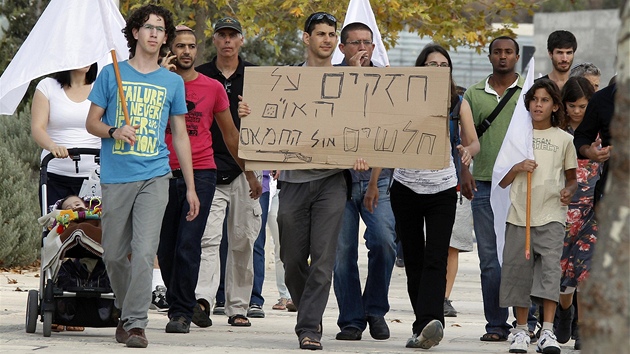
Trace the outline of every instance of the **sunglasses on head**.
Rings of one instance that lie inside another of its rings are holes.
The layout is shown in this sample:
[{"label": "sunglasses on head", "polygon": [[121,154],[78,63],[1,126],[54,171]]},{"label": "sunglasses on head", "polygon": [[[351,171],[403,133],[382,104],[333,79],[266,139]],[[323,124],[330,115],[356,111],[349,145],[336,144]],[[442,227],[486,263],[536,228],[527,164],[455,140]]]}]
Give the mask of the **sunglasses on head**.
[{"label": "sunglasses on head", "polygon": [[325,18],[330,21],[336,24],[337,22],[336,18],[332,15],[328,13],[322,12],[317,12],[310,16],[306,24],[305,28],[305,32],[308,32],[310,25],[315,21],[320,21]]}]

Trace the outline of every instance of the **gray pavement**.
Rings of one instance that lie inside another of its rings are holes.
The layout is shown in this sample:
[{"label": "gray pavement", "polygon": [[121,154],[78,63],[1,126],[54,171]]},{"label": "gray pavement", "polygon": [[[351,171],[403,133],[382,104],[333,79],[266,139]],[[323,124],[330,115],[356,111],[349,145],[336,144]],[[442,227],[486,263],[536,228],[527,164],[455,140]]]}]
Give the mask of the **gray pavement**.
[{"label": "gray pavement", "polygon": [[[268,251],[265,283],[263,291],[266,301],[264,307],[266,319],[251,319],[252,326],[248,328],[228,326],[226,316],[212,316],[213,324],[210,328],[199,328],[192,325],[190,334],[168,334],[163,331],[168,320],[165,314],[150,310],[147,332],[149,347],[145,350],[152,353],[299,353],[297,337],[294,333],[296,313],[270,309],[277,299],[273,255]],[[4,272],[0,275],[0,353],[26,353],[35,351],[49,353],[107,353],[122,350],[129,350],[114,340],[114,328],[88,328],[83,332],[70,332],[52,333],[52,337],[44,338],[42,334],[42,326],[39,322],[35,334],[25,333],[25,313],[28,289],[38,289],[39,283],[38,272],[26,272],[20,274]],[[509,342],[482,342],[478,339],[484,332],[485,321],[483,314],[477,252],[460,253],[459,270],[451,298],[459,314],[457,318],[447,318],[444,339],[439,345],[429,350],[436,353],[508,353]],[[342,353],[399,353],[426,352],[426,350],[404,348],[406,341],[411,335],[411,325],[414,318],[406,290],[406,277],[403,268],[394,268],[389,295],[391,310],[386,316],[391,332],[391,339],[383,341],[372,340],[367,329],[361,341],[336,341],[335,336],[339,329],[336,324],[338,309],[332,288],[323,322],[324,334],[322,340],[324,351]],[[366,248],[362,246],[360,265],[364,277],[366,266]],[[579,353],[573,350],[573,340],[561,347],[564,354]],[[536,345],[530,345],[529,353],[536,353]],[[267,248],[272,249],[270,241]]]}]

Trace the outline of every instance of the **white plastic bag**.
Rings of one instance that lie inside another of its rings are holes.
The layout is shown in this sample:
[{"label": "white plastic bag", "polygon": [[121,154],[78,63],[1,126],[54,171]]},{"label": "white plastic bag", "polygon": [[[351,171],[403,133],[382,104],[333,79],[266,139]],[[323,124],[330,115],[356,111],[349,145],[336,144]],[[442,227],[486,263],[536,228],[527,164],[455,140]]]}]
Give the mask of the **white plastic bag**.
[{"label": "white plastic bag", "polygon": [[80,197],[101,197],[100,172],[100,167],[98,167],[93,170],[88,178],[84,181],[79,194]]}]

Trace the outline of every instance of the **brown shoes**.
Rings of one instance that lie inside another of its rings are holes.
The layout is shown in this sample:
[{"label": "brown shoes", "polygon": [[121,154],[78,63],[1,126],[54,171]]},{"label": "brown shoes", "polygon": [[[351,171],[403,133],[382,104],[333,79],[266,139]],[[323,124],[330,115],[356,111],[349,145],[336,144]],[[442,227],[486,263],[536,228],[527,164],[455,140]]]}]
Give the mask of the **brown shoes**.
[{"label": "brown shoes", "polygon": [[140,328],[133,328],[128,331],[128,338],[126,342],[126,347],[139,348],[146,348],[148,345],[148,341],[145,335],[144,329]]},{"label": "brown shoes", "polygon": [[123,328],[124,322],[121,320],[119,320],[116,330],[115,335],[116,341],[119,343],[126,343],[129,336],[128,332],[124,330],[124,326]]}]

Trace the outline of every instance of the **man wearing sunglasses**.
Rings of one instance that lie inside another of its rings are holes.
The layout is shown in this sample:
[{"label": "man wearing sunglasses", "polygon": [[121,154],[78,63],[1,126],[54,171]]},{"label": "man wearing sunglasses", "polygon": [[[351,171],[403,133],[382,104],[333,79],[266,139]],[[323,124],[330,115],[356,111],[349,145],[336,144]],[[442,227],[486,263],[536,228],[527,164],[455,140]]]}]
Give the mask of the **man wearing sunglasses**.
[{"label": "man wearing sunglasses", "polygon": [[[384,315],[389,311],[388,292],[391,276],[396,256],[395,229],[394,217],[387,191],[392,169],[382,169],[375,187],[379,190],[378,208],[374,208],[374,213],[370,213],[363,204],[372,170],[364,172],[349,171],[352,177],[351,192],[352,198],[346,201],[341,230],[339,235],[334,272],[334,289],[339,309],[338,325],[341,330],[336,336],[336,340],[360,340],[369,322],[371,337],[380,340],[389,339],[390,333]],[[374,66],[371,59],[375,47],[372,30],[365,23],[356,22],[346,25],[341,32],[340,50],[345,56],[340,66]],[[358,249],[359,217],[363,220],[366,226],[364,237],[365,243],[369,250],[367,278],[362,292],[358,266]]]},{"label": "man wearing sunglasses", "polygon": [[[254,276],[253,263],[253,246],[261,226],[261,207],[257,199],[262,191],[262,186],[253,171],[243,172],[230,153],[223,138],[221,131],[215,120],[211,127],[215,162],[217,167],[217,184],[206,226],[201,242],[202,252],[196,294],[198,303],[192,322],[201,327],[207,327],[212,323],[209,317],[211,305],[214,301],[220,282],[220,262],[219,251],[222,237],[227,237],[227,255],[225,286],[225,313],[229,318],[228,323],[234,326],[251,326],[247,317]],[[211,61],[196,68],[197,71],[220,82],[226,91],[230,105],[230,112],[236,128],[240,130],[240,121],[238,113],[239,97],[243,92],[244,67],[255,65],[244,60],[238,55],[243,42],[242,26],[235,18],[226,17],[217,21],[214,28],[213,42],[218,54]],[[223,225],[227,217],[227,234],[223,235]],[[221,299],[217,299],[217,305],[222,305]]]},{"label": "man wearing sunglasses", "polygon": [[[278,222],[281,244],[281,258],[285,266],[285,280],[293,301],[298,309],[297,322],[295,329],[299,339],[300,349],[322,350],[321,340],[322,332],[321,323],[329,295],[336,252],[337,240],[341,227],[347,192],[343,170],[337,169],[283,170],[279,179],[283,182],[279,198]],[[300,66],[319,67],[331,67],[332,54],[337,43],[337,21],[333,15],[323,12],[317,12],[308,17],[304,25],[303,41],[306,46],[307,60]],[[358,159],[354,167],[358,170],[367,170],[367,165],[363,159]]]}]

